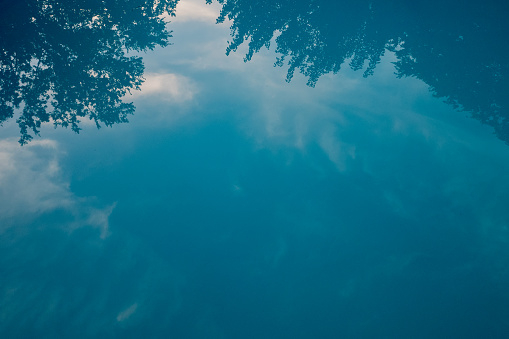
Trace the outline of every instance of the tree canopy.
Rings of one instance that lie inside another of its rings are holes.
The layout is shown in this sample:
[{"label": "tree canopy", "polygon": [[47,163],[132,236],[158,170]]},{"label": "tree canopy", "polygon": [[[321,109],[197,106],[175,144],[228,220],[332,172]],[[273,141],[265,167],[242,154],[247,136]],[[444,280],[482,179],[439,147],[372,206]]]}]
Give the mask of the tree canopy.
[{"label": "tree canopy", "polygon": [[408,1],[404,0],[358,0],[354,1],[304,0],[216,0],[223,6],[217,22],[224,22],[227,18],[232,20],[231,33],[232,39],[226,51],[228,55],[246,41],[249,48],[244,60],[249,61],[263,46],[269,48],[271,41],[275,41],[278,56],[275,65],[288,67],[287,81],[291,81],[296,69],[307,77],[309,86],[314,86],[322,75],[339,71],[346,61],[353,70],[364,69],[364,77],[372,74],[385,51],[394,52],[398,59],[395,63],[398,77],[409,76],[416,77],[428,84],[433,94],[458,108],[469,112],[475,118],[493,127],[498,137],[509,144],[509,60],[509,45],[504,40],[509,32],[509,3],[495,0],[475,0],[460,4],[451,0]]},{"label": "tree canopy", "polygon": [[16,108],[22,111],[17,121],[21,132],[20,144],[25,144],[38,134],[42,123],[51,122],[56,126],[70,127],[74,132],[79,132],[81,119],[86,118],[94,121],[97,126],[127,122],[127,117],[134,112],[134,104],[122,102],[122,97],[132,89],[140,89],[144,67],[141,57],[128,55],[129,51],[143,51],[158,46],[166,46],[171,33],[166,30],[162,14],[166,13],[173,15],[178,0],[29,0],[22,1],[3,0],[0,5],[0,124],[13,117]]}]

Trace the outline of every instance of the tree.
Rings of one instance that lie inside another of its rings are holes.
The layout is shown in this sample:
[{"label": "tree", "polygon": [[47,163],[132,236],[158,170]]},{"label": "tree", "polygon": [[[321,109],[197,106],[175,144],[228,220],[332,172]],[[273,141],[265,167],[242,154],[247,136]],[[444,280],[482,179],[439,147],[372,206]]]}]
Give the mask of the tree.
[{"label": "tree", "polygon": [[275,37],[276,52],[280,54],[275,64],[288,67],[287,81],[291,80],[296,69],[308,77],[308,86],[314,86],[321,76],[328,73],[337,73],[346,61],[352,69],[364,69],[364,77],[372,74],[381,57],[387,50],[395,53],[398,59],[395,63],[398,77],[409,76],[417,77],[428,84],[433,94],[458,108],[469,112],[475,118],[493,127],[498,137],[509,144],[509,82],[509,45],[503,41],[509,32],[509,3],[495,0],[475,1],[460,4],[451,0],[408,1],[404,0],[359,0],[355,1],[301,0],[217,0],[223,7],[217,22],[224,22],[226,18],[232,20],[231,33],[233,39],[226,50],[228,55],[246,41],[250,47],[244,61],[250,60],[263,46],[269,48],[271,40]]},{"label": "tree", "polygon": [[69,127],[78,134],[80,130],[79,124],[82,119],[87,118],[94,121],[98,128],[103,124],[107,126],[128,121],[127,116],[134,113],[134,104],[122,102],[122,97],[131,90],[140,88],[144,67],[141,57],[127,55],[131,51],[144,51],[158,46],[167,46],[170,35],[161,16],[164,12],[173,15],[178,0],[34,0],[18,1],[4,0],[0,6],[0,124],[13,117],[16,109],[21,109],[21,114],[17,120],[21,133],[20,144],[25,144],[33,138],[32,133],[38,135],[41,124],[51,121],[56,126]]}]

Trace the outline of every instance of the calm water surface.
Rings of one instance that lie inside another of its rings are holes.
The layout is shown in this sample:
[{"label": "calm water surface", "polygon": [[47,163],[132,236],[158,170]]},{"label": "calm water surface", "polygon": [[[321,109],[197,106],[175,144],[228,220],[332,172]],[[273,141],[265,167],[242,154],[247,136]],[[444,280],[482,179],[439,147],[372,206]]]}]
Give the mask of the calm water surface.
[{"label": "calm water surface", "polygon": [[507,338],[509,334],[509,65],[507,61],[508,5],[503,1],[471,1],[460,8],[455,2],[358,1],[238,0],[122,1],[0,1],[0,51],[0,338]]}]

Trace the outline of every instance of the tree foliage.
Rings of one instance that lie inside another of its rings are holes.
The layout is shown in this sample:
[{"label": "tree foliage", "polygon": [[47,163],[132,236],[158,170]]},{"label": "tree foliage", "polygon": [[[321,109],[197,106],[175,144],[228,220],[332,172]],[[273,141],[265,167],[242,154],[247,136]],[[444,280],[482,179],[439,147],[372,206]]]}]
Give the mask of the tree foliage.
[{"label": "tree foliage", "polygon": [[25,144],[33,138],[32,134],[38,134],[41,124],[52,121],[55,126],[69,127],[79,133],[81,120],[87,118],[94,121],[97,126],[127,122],[127,117],[134,112],[134,104],[122,102],[122,97],[130,90],[140,88],[144,67],[141,57],[129,56],[129,51],[142,51],[167,45],[170,34],[166,29],[162,14],[166,13],[173,15],[178,0],[32,0],[19,1],[3,0],[0,5],[0,124],[13,117],[16,108],[22,111],[17,121],[21,132],[20,144]]},{"label": "tree foliage", "polygon": [[394,52],[397,57],[396,66],[398,77],[411,76],[419,78],[428,84],[433,94],[458,108],[469,112],[475,118],[493,127],[498,137],[509,144],[509,60],[509,45],[504,41],[509,32],[509,3],[495,0],[476,0],[461,4],[451,0],[408,1],[404,0],[358,0],[354,1],[306,0],[217,0],[223,7],[217,22],[224,22],[227,18],[232,20],[231,32],[232,38],[226,52],[230,53],[246,42],[249,48],[245,60],[250,60],[261,48],[270,46],[271,41],[276,42],[276,52],[280,55],[276,60],[276,66],[288,66],[287,81],[291,80],[296,70],[308,77],[308,86],[314,86],[323,74],[337,73],[347,61],[352,69],[364,69],[364,77],[372,74],[385,51]]}]

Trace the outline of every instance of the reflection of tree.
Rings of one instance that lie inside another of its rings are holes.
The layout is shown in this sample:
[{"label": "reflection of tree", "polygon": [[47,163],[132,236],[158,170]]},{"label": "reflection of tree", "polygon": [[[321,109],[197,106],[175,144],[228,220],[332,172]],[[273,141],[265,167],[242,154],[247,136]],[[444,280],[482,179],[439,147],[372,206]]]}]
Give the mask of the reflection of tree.
[{"label": "reflection of tree", "polygon": [[443,97],[450,103],[472,113],[473,117],[494,127],[496,133],[500,138],[509,143],[508,67],[509,46],[504,39],[509,32],[509,4],[502,1],[471,1],[462,4],[449,0],[410,1],[402,0],[370,0],[344,1],[314,0],[217,0],[223,7],[217,22],[223,22],[227,18],[232,20],[232,41],[228,47],[227,54],[237,49],[243,42],[248,41],[249,50],[246,56],[247,61],[264,46],[268,47],[272,38],[275,36],[276,50],[281,56],[276,60],[277,65],[288,65],[287,81],[290,81],[296,69],[308,77],[308,85],[314,86],[321,75],[331,72],[335,74],[346,60],[353,69],[365,69],[364,76],[370,75],[386,50],[395,52],[398,58],[396,64],[398,76],[414,76],[426,82],[436,96]]},{"label": "reflection of tree", "polygon": [[509,144],[509,82],[509,58],[509,45],[503,40],[509,32],[509,23],[507,19],[509,12],[508,3],[502,2],[496,5],[492,2],[458,4],[453,2],[436,2],[435,7],[421,6],[416,11],[427,20],[418,20],[408,29],[403,48],[397,52],[398,60],[396,64],[399,76],[415,76],[428,84],[434,95],[446,98],[448,103],[470,112],[474,118],[493,127],[499,138]]},{"label": "reflection of tree", "polygon": [[381,39],[374,36],[368,36],[365,28],[366,20],[372,20],[368,1],[363,0],[353,1],[347,6],[336,1],[259,0],[254,2],[241,0],[217,0],[224,5],[217,22],[222,22],[227,18],[232,19],[232,32],[233,40],[228,47],[227,54],[235,50],[245,41],[249,38],[249,50],[245,60],[250,60],[252,56],[264,46],[269,46],[271,40],[278,31],[276,51],[282,55],[275,63],[282,66],[287,59],[289,67],[287,81],[291,80],[296,68],[308,77],[308,84],[314,86],[319,77],[326,73],[339,71],[341,65],[346,59],[351,59],[350,66],[355,69],[362,68],[365,60],[369,60],[369,66],[365,72],[365,76],[371,73],[384,51],[384,47],[387,39]]},{"label": "reflection of tree", "polygon": [[19,108],[23,111],[17,121],[21,130],[20,143],[24,144],[32,139],[31,132],[38,134],[42,123],[51,121],[57,126],[70,126],[73,131],[78,132],[80,120],[86,117],[94,121],[99,128],[101,123],[107,126],[127,121],[127,116],[134,111],[133,103],[123,103],[121,97],[131,89],[138,89],[141,84],[144,67],[141,58],[127,55],[130,50],[138,51],[152,49],[158,45],[165,46],[170,35],[161,16],[165,12],[173,15],[177,0],[32,0],[20,1],[2,0],[0,6],[0,124],[14,116],[14,110]]}]

